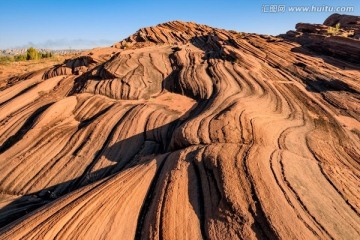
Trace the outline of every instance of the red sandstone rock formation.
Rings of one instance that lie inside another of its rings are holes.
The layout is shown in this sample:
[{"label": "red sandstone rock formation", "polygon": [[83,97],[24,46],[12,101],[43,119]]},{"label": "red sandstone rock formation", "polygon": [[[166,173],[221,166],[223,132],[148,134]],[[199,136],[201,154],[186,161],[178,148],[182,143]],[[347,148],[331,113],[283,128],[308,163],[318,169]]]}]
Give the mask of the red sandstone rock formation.
[{"label": "red sandstone rock formation", "polygon": [[[109,48],[97,49],[67,61],[63,64],[12,79],[0,93],[0,206],[0,239],[261,239],[357,239],[360,235],[360,164],[360,66],[356,61],[358,57],[359,41],[355,40],[297,32],[292,36],[276,37],[227,31],[193,23],[175,21],[141,29],[133,35]],[[318,51],[310,44],[329,44]],[[325,24],[333,25],[338,19]],[[323,49],[334,48],[330,53]],[[341,59],[337,56],[351,56]]]}]

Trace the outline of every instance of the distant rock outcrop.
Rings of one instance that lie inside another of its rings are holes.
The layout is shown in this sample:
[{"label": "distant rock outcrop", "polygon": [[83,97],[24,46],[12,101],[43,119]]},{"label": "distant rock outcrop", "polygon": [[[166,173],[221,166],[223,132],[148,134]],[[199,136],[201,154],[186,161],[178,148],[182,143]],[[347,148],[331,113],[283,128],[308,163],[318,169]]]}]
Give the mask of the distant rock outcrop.
[{"label": "distant rock outcrop", "polygon": [[341,28],[342,28],[348,31],[354,31],[354,38],[359,39],[360,39],[360,17],[358,16],[347,15],[333,14],[325,20],[323,24],[327,26],[331,26],[333,27],[337,25],[335,24],[340,24]]},{"label": "distant rock outcrop", "polygon": [[332,56],[356,63],[360,63],[360,17],[345,15],[334,14],[325,20],[324,24],[316,24],[300,23],[296,25],[296,32],[290,31],[285,35],[280,35],[283,37],[299,43],[303,46],[319,53]]}]

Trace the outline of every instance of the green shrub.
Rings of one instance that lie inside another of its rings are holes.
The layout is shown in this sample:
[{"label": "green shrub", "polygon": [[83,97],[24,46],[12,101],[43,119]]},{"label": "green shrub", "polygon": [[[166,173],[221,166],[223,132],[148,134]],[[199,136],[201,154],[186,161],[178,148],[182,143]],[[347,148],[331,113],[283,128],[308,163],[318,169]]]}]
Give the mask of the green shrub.
[{"label": "green shrub", "polygon": [[16,55],[15,54],[14,59],[16,62],[21,61],[26,61],[27,57],[27,55]]},{"label": "green shrub", "polygon": [[30,60],[36,60],[41,59],[41,55],[35,48],[31,47],[27,49],[27,58],[25,59]]},{"label": "green shrub", "polygon": [[10,56],[0,56],[0,64],[6,64],[14,61],[14,58]]},{"label": "green shrub", "polygon": [[51,52],[47,52],[42,54],[41,53],[41,58],[49,58],[53,57],[53,54]]},{"label": "green shrub", "polygon": [[339,33],[341,25],[340,27],[340,23],[338,23],[334,26],[336,27],[328,27],[327,32],[328,34],[335,35]]},{"label": "green shrub", "polygon": [[338,32],[340,29],[340,23],[337,23],[335,27],[335,28]]}]

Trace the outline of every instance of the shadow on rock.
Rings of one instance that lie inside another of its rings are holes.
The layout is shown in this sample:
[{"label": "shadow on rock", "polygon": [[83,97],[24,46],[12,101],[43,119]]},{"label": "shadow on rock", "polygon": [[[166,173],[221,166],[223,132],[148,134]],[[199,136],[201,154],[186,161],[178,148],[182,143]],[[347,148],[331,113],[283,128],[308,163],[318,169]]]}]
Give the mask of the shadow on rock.
[{"label": "shadow on rock", "polygon": [[336,79],[334,80],[328,80],[320,79],[314,80],[307,79],[303,80],[306,85],[306,89],[309,91],[319,93],[323,92],[338,91],[343,91],[354,94],[359,94],[359,92],[349,86],[349,85],[342,81]]}]

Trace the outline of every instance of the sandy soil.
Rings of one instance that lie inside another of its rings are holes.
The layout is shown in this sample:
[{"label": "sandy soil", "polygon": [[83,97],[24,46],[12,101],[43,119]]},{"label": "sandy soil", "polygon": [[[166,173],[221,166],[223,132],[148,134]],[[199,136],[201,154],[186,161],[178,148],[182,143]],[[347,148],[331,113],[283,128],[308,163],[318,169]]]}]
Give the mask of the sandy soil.
[{"label": "sandy soil", "polygon": [[72,57],[76,55],[74,54],[70,54],[66,55],[59,55],[52,58],[37,60],[23,61],[17,62],[1,63],[0,66],[0,88],[6,85],[6,80],[12,77],[35,71],[53,66],[59,64],[63,64],[64,60]]}]

